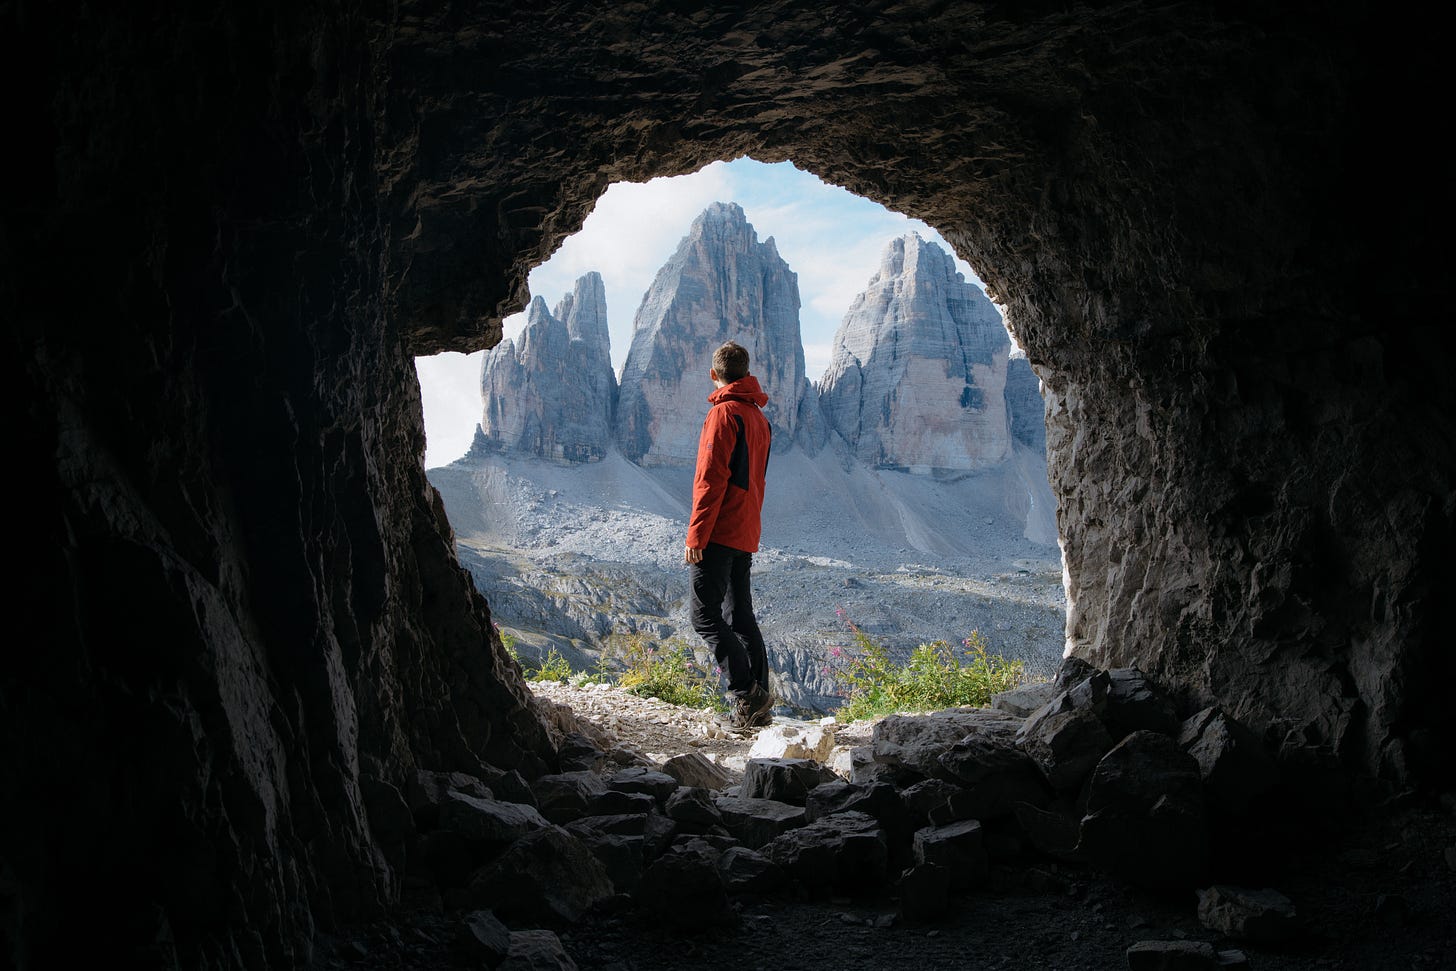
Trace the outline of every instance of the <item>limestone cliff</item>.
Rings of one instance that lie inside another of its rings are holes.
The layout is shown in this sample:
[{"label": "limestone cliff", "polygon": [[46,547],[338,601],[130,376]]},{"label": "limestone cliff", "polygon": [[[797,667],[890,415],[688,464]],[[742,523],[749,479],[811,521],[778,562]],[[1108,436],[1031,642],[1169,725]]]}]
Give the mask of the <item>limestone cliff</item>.
[{"label": "limestone cliff", "polygon": [[1011,437],[1004,394],[1010,342],[997,311],[985,295],[956,271],[952,257],[914,233],[893,240],[883,252],[880,268],[847,313],[835,337],[832,361],[821,383],[820,402],[827,420],[860,459],[880,467],[969,470],[986,468],[1004,461],[1010,453]]},{"label": "limestone cliff", "polygon": [[1014,442],[1044,455],[1046,444],[1046,432],[1045,409],[1039,381],[1024,353],[1018,351],[1013,353],[1008,363],[1004,395],[1011,436]]},{"label": "limestone cliff", "polygon": [[483,411],[475,447],[488,450],[520,452],[568,462],[598,461],[605,455],[610,441],[610,421],[617,388],[611,366],[604,291],[601,276],[594,271],[582,276],[551,314],[539,296],[529,306],[527,326],[517,341],[505,340],[487,353],[482,364],[481,385]]},{"label": "limestone cliff", "polygon": [[807,379],[798,316],[800,303],[796,276],[778,253],[772,238],[759,242],[741,207],[732,203],[714,203],[699,216],[671,259],[660,269],[636,315],[632,345],[623,370],[615,428],[616,442],[627,457],[644,466],[686,466],[694,463],[698,436],[706,413],[712,352],[724,341],[736,340],[749,350],[752,371],[770,398],[765,412],[774,428],[776,448],[792,441],[812,391]]}]

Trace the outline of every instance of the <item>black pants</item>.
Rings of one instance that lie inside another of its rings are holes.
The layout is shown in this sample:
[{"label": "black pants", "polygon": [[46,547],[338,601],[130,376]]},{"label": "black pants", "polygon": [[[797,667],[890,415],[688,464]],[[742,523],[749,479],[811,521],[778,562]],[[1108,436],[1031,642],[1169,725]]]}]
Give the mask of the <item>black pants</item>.
[{"label": "black pants", "polygon": [[767,666],[765,645],[753,612],[749,575],[752,561],[752,554],[709,542],[700,562],[690,566],[691,599],[690,614],[694,628],[712,650],[720,667],[729,674],[728,691],[748,693],[756,683],[767,689]]}]

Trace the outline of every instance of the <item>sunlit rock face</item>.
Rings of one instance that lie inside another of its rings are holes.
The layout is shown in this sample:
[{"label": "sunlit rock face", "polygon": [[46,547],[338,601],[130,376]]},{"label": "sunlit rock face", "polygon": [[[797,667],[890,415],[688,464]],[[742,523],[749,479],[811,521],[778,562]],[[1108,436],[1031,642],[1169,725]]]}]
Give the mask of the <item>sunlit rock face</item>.
[{"label": "sunlit rock face", "polygon": [[727,340],[739,342],[750,352],[750,369],[770,399],[764,410],[774,429],[775,447],[785,447],[794,439],[809,390],[800,331],[797,277],[778,253],[772,238],[760,242],[739,205],[717,202],[699,215],[671,259],[659,270],[636,315],[632,346],[623,369],[616,421],[616,442],[627,457],[644,466],[689,466],[695,461],[697,444],[713,386],[708,377],[714,350]]},{"label": "sunlit rock face", "polygon": [[1044,453],[1046,441],[1046,426],[1044,402],[1040,388],[1040,382],[1024,353],[1014,351],[1008,363],[1004,395],[1012,440],[1038,453]]},{"label": "sunlit rock face", "polygon": [[600,461],[611,443],[610,422],[616,395],[616,380],[611,368],[604,288],[600,275],[594,271],[580,278],[551,314],[540,296],[532,300],[526,326],[519,338],[504,340],[485,355],[481,373],[482,416],[475,447],[533,455],[566,462]]},{"label": "sunlit rock face", "polygon": [[961,470],[980,469],[1003,462],[1010,453],[1011,439],[1004,394],[1010,342],[999,314],[983,292],[956,271],[953,258],[938,246],[911,234],[893,240],[882,253],[879,270],[852,304],[836,334],[831,363],[821,383],[820,403],[827,419],[862,460],[879,467]]}]

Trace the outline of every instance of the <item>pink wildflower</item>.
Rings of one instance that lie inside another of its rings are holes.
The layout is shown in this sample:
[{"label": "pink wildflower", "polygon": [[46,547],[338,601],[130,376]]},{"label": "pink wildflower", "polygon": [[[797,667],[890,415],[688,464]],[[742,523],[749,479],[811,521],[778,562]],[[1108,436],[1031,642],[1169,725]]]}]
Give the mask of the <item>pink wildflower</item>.
[{"label": "pink wildflower", "polygon": [[830,655],[835,658],[839,658],[843,656],[843,650],[838,644],[830,647]]}]

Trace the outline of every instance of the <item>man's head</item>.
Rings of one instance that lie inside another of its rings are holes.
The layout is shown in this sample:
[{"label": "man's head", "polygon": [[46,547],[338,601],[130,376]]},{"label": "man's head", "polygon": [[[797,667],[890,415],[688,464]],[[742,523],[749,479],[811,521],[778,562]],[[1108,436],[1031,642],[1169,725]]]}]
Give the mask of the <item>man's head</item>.
[{"label": "man's head", "polygon": [[727,385],[749,374],[749,355],[746,349],[737,343],[729,341],[723,344],[714,352],[712,364],[712,379]]}]

